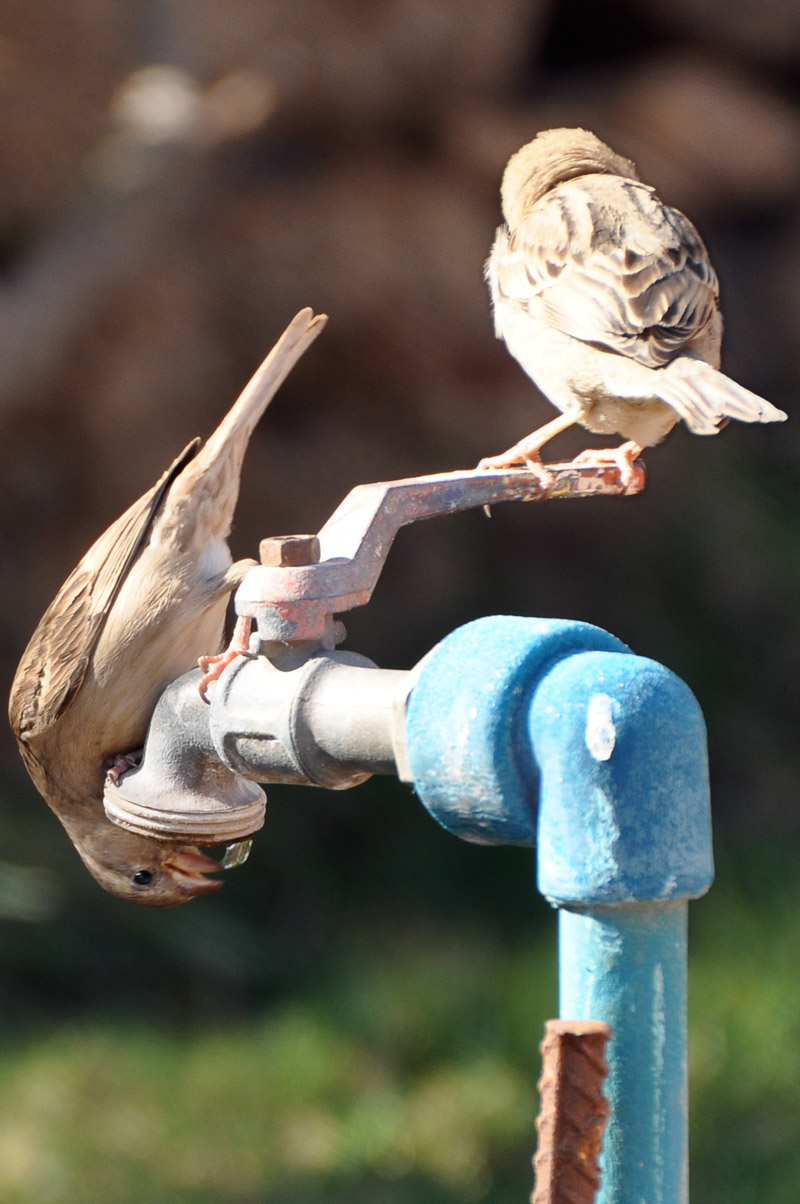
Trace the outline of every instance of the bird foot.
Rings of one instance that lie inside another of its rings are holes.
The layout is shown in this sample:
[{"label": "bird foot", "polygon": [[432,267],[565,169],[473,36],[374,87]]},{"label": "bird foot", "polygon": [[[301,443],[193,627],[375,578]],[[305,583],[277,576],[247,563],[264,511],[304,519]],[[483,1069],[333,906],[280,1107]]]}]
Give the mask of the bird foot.
[{"label": "bird foot", "polygon": [[572,459],[571,463],[575,465],[604,467],[610,465],[617,467],[620,475],[620,481],[624,488],[629,488],[638,482],[640,470],[636,468],[635,461],[641,454],[644,448],[631,440],[616,448],[604,449],[588,449]]},{"label": "bird foot", "polygon": [[492,470],[499,470],[515,467],[526,468],[536,479],[544,492],[550,490],[554,483],[554,477],[541,460],[538,448],[534,450],[525,449],[524,442],[511,448],[506,452],[496,456],[484,458],[480,461],[477,467],[479,471]]},{"label": "bird foot", "polygon": [[482,459],[477,467],[481,470],[500,469],[524,465],[539,478],[543,488],[550,489],[555,480],[541,462],[541,450],[553,437],[574,425],[578,417],[577,413],[561,413],[561,414],[536,430],[499,455]]},{"label": "bird foot", "polygon": [[249,653],[249,640],[252,623],[252,619],[245,617],[238,617],[233,635],[227,648],[222,653],[214,655],[204,655],[198,658],[198,664],[203,673],[198,685],[198,690],[203,701],[208,703],[207,692],[208,686],[220,677],[225,668],[239,656]]},{"label": "bird foot", "polygon": [[119,782],[120,777],[131,768],[138,767],[142,761],[143,749],[137,751],[116,756],[106,770],[106,781],[111,783],[116,786]]}]

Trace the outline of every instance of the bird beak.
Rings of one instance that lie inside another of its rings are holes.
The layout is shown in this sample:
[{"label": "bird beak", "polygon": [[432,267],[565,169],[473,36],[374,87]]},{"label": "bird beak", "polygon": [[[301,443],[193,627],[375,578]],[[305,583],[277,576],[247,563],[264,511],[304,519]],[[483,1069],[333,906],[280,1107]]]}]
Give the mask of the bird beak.
[{"label": "bird beak", "polygon": [[174,853],[162,863],[182,892],[191,897],[217,890],[224,884],[221,880],[210,880],[204,876],[209,873],[219,872],[221,867],[218,862],[192,848],[183,848]]}]

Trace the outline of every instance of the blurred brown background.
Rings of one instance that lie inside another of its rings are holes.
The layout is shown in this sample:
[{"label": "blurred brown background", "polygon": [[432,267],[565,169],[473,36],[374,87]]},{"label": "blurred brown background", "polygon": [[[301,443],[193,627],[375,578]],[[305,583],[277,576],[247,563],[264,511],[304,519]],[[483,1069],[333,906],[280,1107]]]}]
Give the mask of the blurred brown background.
[{"label": "blurred brown background", "polygon": [[[642,177],[699,225],[721,278],[726,325],[723,368],[791,414],[785,427],[728,427],[718,439],[695,439],[681,429],[647,455],[648,490],[637,499],[503,507],[433,522],[401,533],[372,604],[348,620],[349,645],[388,667],[408,667],[456,624],[493,612],[575,617],[596,623],[681,674],[700,698],[709,726],[716,819],[721,831],[797,833],[800,748],[795,680],[800,661],[798,554],[800,435],[794,351],[800,329],[800,9],[790,0],[762,4],[615,0],[270,0],[2,0],[0,29],[0,511],[2,679],[6,684],[40,614],[82,552],[195,434],[208,434],[295,311],[306,303],[330,315],[329,327],[273,403],[250,448],[234,538],[235,555],[252,555],[262,535],[316,530],[355,483],[469,466],[510,444],[553,413],[493,335],[482,269],[499,217],[498,185],[507,156],[543,127],[584,124],[636,161]],[[312,874],[327,882],[354,859],[374,860],[387,834],[374,825],[364,851],[359,844],[372,796],[368,785],[350,799],[277,794],[258,857],[225,891],[251,891],[256,911],[302,897]],[[7,731],[2,741],[4,855],[15,864],[56,866],[60,887],[114,929],[131,910],[99,897],[29,787]],[[556,459],[581,449],[591,437],[572,431],[548,451]],[[271,886],[258,895],[259,864],[271,869]],[[449,841],[425,820],[431,841]],[[274,850],[278,830],[291,852]]]}]

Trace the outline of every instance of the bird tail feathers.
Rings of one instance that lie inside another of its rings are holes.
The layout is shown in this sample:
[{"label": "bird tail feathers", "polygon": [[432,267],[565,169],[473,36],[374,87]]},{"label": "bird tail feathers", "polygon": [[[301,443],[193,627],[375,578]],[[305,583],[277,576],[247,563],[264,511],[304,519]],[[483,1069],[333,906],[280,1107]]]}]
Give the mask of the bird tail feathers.
[{"label": "bird tail feathers", "polygon": [[197,458],[201,462],[212,463],[222,450],[238,443],[242,445],[242,454],[256,425],[281,385],[297,362],[325,326],[327,315],[315,315],[308,306],[297,314],[255,373],[228,413],[200,451]]},{"label": "bird tail feathers", "polygon": [[196,513],[201,502],[214,508],[215,517],[202,520],[218,537],[225,538],[229,533],[238,496],[242,464],[251,434],[268,405],[295,364],[321,331],[327,320],[325,315],[313,315],[311,308],[305,308],[296,315],[215,431],[171,483],[165,504],[173,512],[172,525],[181,529],[183,521],[177,516],[180,508],[187,508],[192,517],[186,530],[193,530],[199,521]]},{"label": "bird tail feathers", "polygon": [[674,361],[663,370],[663,378],[659,393],[662,400],[678,413],[692,432],[698,435],[715,435],[728,419],[750,423],[762,423],[784,421],[788,416],[768,401],[743,387],[704,361],[684,357]]}]

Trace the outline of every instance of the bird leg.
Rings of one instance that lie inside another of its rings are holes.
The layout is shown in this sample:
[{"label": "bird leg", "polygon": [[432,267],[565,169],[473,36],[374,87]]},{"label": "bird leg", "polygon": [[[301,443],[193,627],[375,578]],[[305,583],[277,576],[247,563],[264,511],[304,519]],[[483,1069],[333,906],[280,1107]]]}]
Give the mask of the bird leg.
[{"label": "bird leg", "polygon": [[552,483],[550,475],[541,460],[540,449],[556,435],[574,425],[579,417],[573,414],[561,414],[535,431],[503,453],[482,459],[478,464],[478,469],[501,469],[524,464],[536,475],[541,477],[543,484],[548,486]]},{"label": "bird leg", "polygon": [[578,465],[595,465],[599,467],[611,464],[616,466],[619,471],[621,484],[627,488],[635,482],[637,475],[634,462],[643,453],[643,447],[634,441],[629,441],[616,448],[604,449],[588,449],[574,458],[572,463]]},{"label": "bird leg", "polygon": [[252,618],[240,616],[236,622],[231,640],[227,648],[221,653],[214,655],[204,655],[198,658],[198,665],[204,674],[198,683],[199,693],[204,702],[208,702],[207,695],[207,689],[211,682],[218,679],[228,664],[235,660],[237,656],[245,654],[249,651],[249,641],[252,623]]}]

